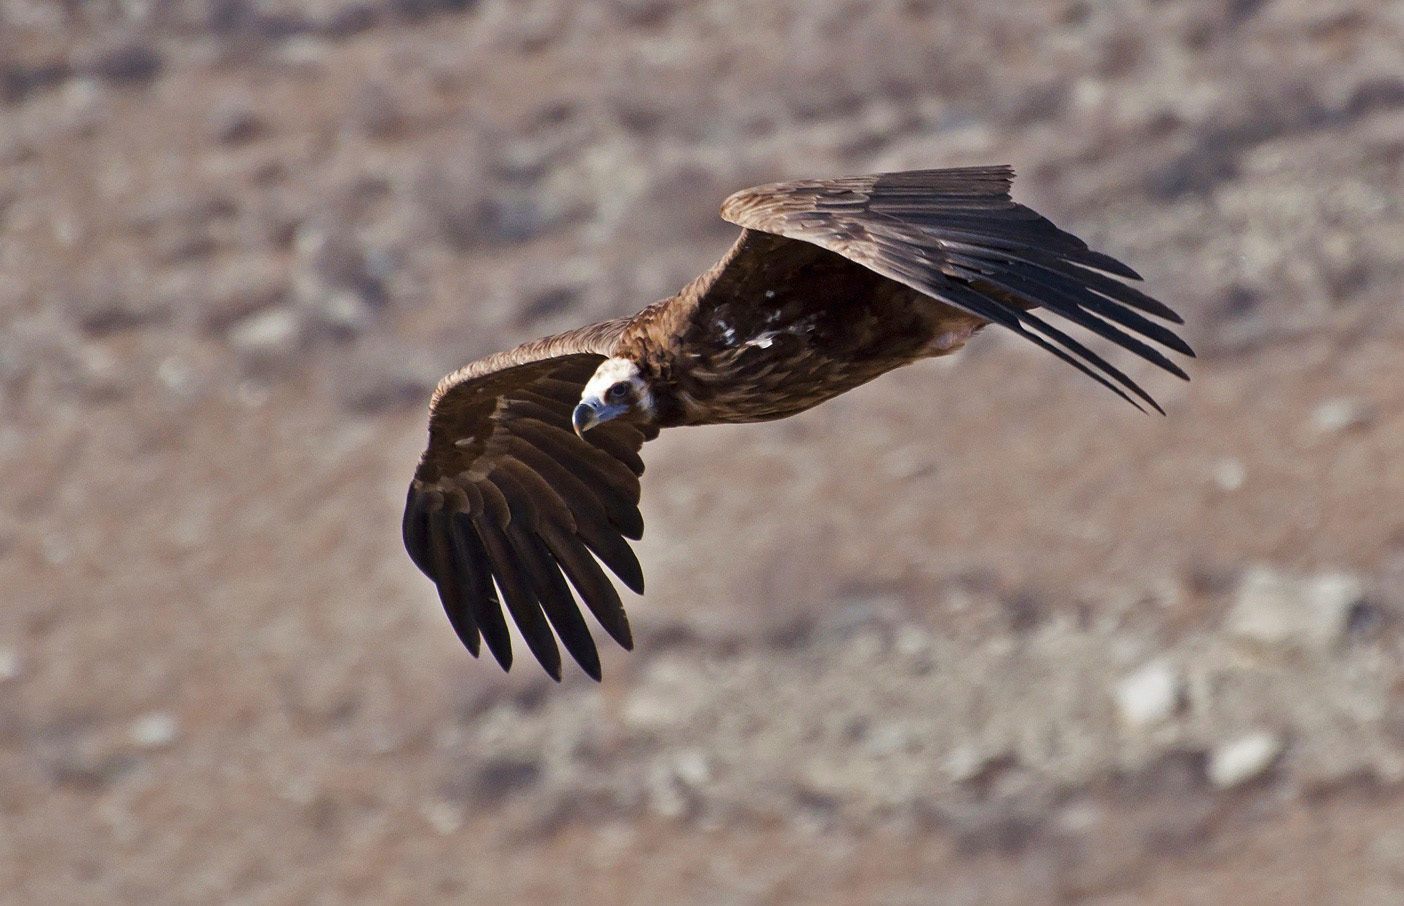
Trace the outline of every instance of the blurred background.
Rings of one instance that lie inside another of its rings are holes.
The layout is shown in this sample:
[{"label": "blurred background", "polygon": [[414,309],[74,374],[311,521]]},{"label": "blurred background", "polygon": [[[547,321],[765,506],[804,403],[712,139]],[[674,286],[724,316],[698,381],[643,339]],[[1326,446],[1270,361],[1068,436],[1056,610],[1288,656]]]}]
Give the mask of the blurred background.
[{"label": "blurred background", "polygon": [[[0,0],[0,901],[8,903],[1044,903],[1397,903],[1404,900],[1404,305],[1404,3],[1375,0],[1034,0],[1030,2],[643,0]],[[988,331],[955,360],[906,368],[798,418],[771,425],[669,432],[645,450],[646,598],[629,600],[638,650],[607,652],[602,686],[572,671],[558,687],[527,662],[508,675],[465,654],[398,539],[404,489],[424,440],[428,391],[452,367],[533,337],[635,310],[701,273],[735,238],[715,210],[731,190],[778,179],[979,163],[1016,165],[1016,197],[1146,274],[1148,290],[1182,312],[1199,355],[1190,385],[1139,369],[1170,415],[1148,418],[1030,345]]]}]

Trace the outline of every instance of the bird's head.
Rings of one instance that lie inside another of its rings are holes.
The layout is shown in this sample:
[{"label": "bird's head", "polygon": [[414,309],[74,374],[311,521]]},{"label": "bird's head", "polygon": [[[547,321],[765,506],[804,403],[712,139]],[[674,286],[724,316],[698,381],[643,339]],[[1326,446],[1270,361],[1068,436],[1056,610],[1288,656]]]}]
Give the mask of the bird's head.
[{"label": "bird's head", "polygon": [[585,431],[597,425],[625,415],[648,419],[654,415],[654,402],[648,383],[636,363],[621,357],[612,357],[601,363],[583,389],[581,400],[574,410],[572,420],[576,433],[582,437]]}]

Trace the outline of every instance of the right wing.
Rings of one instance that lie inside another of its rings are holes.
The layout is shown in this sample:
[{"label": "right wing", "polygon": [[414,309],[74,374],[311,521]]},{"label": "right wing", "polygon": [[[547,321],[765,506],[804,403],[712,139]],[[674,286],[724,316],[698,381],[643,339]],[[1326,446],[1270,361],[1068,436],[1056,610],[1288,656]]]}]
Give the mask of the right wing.
[{"label": "right wing", "polygon": [[641,568],[626,539],[640,539],[644,526],[638,507],[643,463],[637,451],[658,432],[618,421],[599,426],[581,439],[572,429],[571,414],[585,384],[610,351],[629,319],[620,319],[538,341],[467,366],[442,380],[432,399],[428,443],[409,489],[403,520],[404,545],[416,565],[436,583],[445,612],[463,644],[477,657],[483,640],[504,669],[511,668],[512,650],[502,606],[509,612],[533,654],[554,679],[561,678],[561,657],[551,630],[590,677],[600,679],[599,656],[571,587],[610,635],[627,650],[633,643],[620,597],[596,558],[636,592],[644,590]]}]

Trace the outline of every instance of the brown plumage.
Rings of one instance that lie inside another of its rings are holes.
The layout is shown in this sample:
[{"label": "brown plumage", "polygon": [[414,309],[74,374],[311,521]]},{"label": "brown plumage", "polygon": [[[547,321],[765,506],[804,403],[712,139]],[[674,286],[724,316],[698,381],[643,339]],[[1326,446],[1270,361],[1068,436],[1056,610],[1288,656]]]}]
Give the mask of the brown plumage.
[{"label": "brown plumage", "polygon": [[721,215],[744,229],[723,259],[676,295],[636,314],[539,340],[474,363],[444,378],[432,397],[428,443],[409,490],[403,525],[405,545],[417,566],[436,583],[445,610],[460,639],[476,657],[482,640],[505,669],[513,660],[503,605],[541,665],[559,680],[561,660],[555,636],[590,676],[600,678],[599,656],[575,596],[625,649],[633,645],[621,598],[600,564],[642,594],[642,571],[627,541],[641,537],[639,449],[665,426],[764,421],[798,413],[911,361],[952,353],[988,322],[1013,329],[1136,405],[1159,406],[1136,382],[1046,318],[1049,313],[1070,321],[1184,379],[1186,374],[1148,341],[1191,357],[1191,348],[1168,328],[1144,315],[1182,324],[1174,311],[1122,281],[1140,279],[1136,273],[1010,199],[1010,168],[984,167],[783,183],[748,189],[726,199]]}]

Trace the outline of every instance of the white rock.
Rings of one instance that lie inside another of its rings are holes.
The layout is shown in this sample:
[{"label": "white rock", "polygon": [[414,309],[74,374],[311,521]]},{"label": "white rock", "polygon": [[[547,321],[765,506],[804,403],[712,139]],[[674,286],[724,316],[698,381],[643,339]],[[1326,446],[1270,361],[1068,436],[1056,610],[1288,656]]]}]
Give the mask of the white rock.
[{"label": "white rock", "polygon": [[918,626],[906,625],[899,629],[895,642],[896,651],[906,657],[918,657],[928,654],[932,648],[930,636]]},{"label": "white rock", "polygon": [[176,356],[169,356],[162,361],[156,371],[156,377],[168,390],[182,396],[187,396],[192,392],[195,376],[195,372],[189,365]]},{"label": "white rock", "polygon": [[1123,679],[1115,690],[1116,703],[1120,717],[1125,725],[1135,728],[1143,728],[1162,723],[1172,717],[1183,698],[1183,680],[1174,666],[1160,660],[1146,665]]},{"label": "white rock", "polygon": [[42,546],[42,554],[47,563],[52,566],[60,566],[67,562],[72,555],[72,549],[66,539],[57,534],[50,534],[43,539]]},{"label": "white rock", "polygon": [[625,724],[634,729],[657,732],[686,725],[704,703],[697,691],[703,684],[692,667],[668,660],[660,660],[649,666],[643,686],[630,694],[623,704],[621,715]]},{"label": "white rock", "polygon": [[463,816],[460,809],[449,803],[441,801],[436,801],[424,805],[421,809],[421,814],[434,830],[441,835],[450,835],[459,830],[463,824]]},{"label": "white rock", "polygon": [[23,663],[19,654],[15,649],[8,647],[0,647],[0,683],[14,681],[21,676],[23,669]]},{"label": "white rock", "polygon": [[1219,461],[1214,465],[1212,476],[1215,483],[1221,490],[1228,492],[1236,491],[1242,487],[1246,480],[1246,468],[1240,459],[1229,457]]},{"label": "white rock", "polygon": [[711,780],[712,774],[709,762],[705,754],[696,750],[690,750],[679,755],[675,763],[675,774],[678,780],[690,787],[696,788],[705,785]]},{"label": "white rock", "polygon": [[1373,418],[1373,413],[1367,405],[1356,399],[1344,398],[1336,398],[1321,402],[1315,409],[1312,416],[1312,424],[1319,434],[1331,434],[1367,425]]},{"label": "white rock", "polygon": [[950,750],[942,760],[940,769],[952,783],[964,783],[973,779],[980,774],[989,763],[995,759],[972,745],[962,743]]},{"label": "white rock", "polygon": [[1257,778],[1269,770],[1281,755],[1285,745],[1280,736],[1268,731],[1256,731],[1221,745],[1211,753],[1207,770],[1208,779],[1219,789],[1228,789]]},{"label": "white rock", "polygon": [[320,64],[325,60],[331,45],[325,40],[314,37],[296,37],[282,42],[279,46],[279,56],[288,64],[298,66],[315,66]]},{"label": "white rock", "polygon": [[647,790],[649,807],[657,815],[664,818],[675,819],[684,815],[689,808],[689,801],[674,772],[668,769],[666,765],[658,764],[650,773]]},{"label": "white rock", "polygon": [[228,336],[230,342],[236,351],[246,355],[273,358],[280,358],[292,354],[299,344],[301,328],[296,314],[284,308],[276,308],[247,317],[232,326]]},{"label": "white rock", "polygon": [[133,743],[142,748],[154,749],[167,747],[175,742],[180,732],[176,718],[167,712],[152,712],[137,719],[130,728],[129,735]]},{"label": "white rock", "polygon": [[1239,640],[1263,647],[1293,650],[1328,650],[1341,642],[1347,628],[1351,606],[1361,599],[1364,590],[1359,579],[1346,573],[1333,572],[1302,578],[1281,573],[1268,567],[1256,566],[1247,572],[1240,583],[1226,626],[1228,633]]}]

